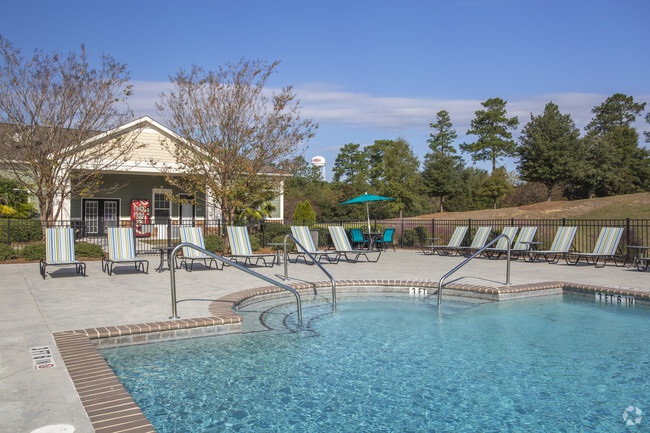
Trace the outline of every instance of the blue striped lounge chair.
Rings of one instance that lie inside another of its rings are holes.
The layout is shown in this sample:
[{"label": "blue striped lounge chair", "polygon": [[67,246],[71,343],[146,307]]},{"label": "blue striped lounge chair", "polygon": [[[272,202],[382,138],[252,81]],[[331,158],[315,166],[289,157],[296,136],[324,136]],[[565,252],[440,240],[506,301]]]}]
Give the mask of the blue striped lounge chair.
[{"label": "blue striped lounge chair", "polygon": [[316,260],[322,261],[322,259],[327,259],[327,262],[332,263],[339,263],[341,253],[334,251],[320,251],[315,248],[308,226],[291,226],[291,230],[293,237],[303,246],[297,245],[297,254],[294,261],[291,263],[295,263],[302,257],[305,263],[312,265],[313,262],[307,260],[307,252]]},{"label": "blue striped lounge chair", "polygon": [[516,259],[524,254],[531,249],[537,230],[537,226],[529,226],[527,227],[522,227],[520,230],[519,235],[516,241],[512,247],[511,252],[512,258]]},{"label": "blue striped lounge chair", "polygon": [[[227,230],[230,247],[230,256],[236,261],[243,260],[244,266],[248,264],[253,265],[257,265],[261,260],[265,267],[272,267],[275,263],[275,254],[253,254],[248,233],[247,228],[242,226],[227,226]],[[270,258],[270,265],[266,260]],[[253,264],[253,259],[256,262]]]},{"label": "blue striped lounge chair", "polygon": [[140,258],[136,258],[134,236],[133,228],[124,228],[112,227],[108,229],[108,257],[102,257],[102,272],[108,272],[109,276],[113,274],[113,268],[115,264],[133,263],[136,271],[141,270],[145,273],[148,273],[149,265],[148,261]]},{"label": "blue striped lounge chair", "polygon": [[468,226],[459,226],[455,228],[455,229],[447,245],[431,245],[427,248],[430,248],[430,252],[423,249],[423,251],[426,255],[428,253],[432,254],[437,253],[440,255],[448,255],[452,253],[456,252],[461,245],[464,239],[468,229]]},{"label": "blue striped lounge chair", "polygon": [[[212,263],[214,263],[217,269],[223,269],[223,265],[219,268],[219,262],[213,257],[205,254],[200,251],[193,248],[184,246],[181,250],[183,255],[174,258],[180,261],[179,267],[185,267],[186,271],[192,271],[194,261],[202,261],[204,266],[211,268]],[[195,245],[200,248],[206,250],[205,245],[204,238],[201,227],[180,226],[180,239],[181,243],[187,243]]]},{"label": "blue striped lounge chair", "polygon": [[571,248],[578,228],[574,226],[562,226],[564,227],[559,227],[549,250],[541,251],[528,251],[528,259],[532,261],[537,259],[541,256],[549,263],[557,263],[561,257],[565,257]]},{"label": "blue striped lounge chair", "polygon": [[[502,231],[501,235],[506,235],[508,238],[503,237],[499,239],[494,247],[487,248],[485,251],[485,255],[490,259],[494,258],[497,259],[503,254],[507,254],[508,244],[512,246],[514,245],[515,238],[517,233],[519,229],[518,227],[505,227]],[[511,252],[512,254],[512,247]]]},{"label": "blue striped lounge chair", "polygon": [[467,247],[457,247],[458,251],[466,255],[471,255],[479,250],[484,247],[490,234],[493,228],[489,226],[483,226],[478,228],[471,245]]},{"label": "blue striped lounge chair", "polygon": [[[365,257],[367,261],[377,262],[381,254],[381,250],[368,251],[370,250],[358,250],[352,249],[344,228],[341,226],[327,226],[336,251],[345,257],[346,261],[353,263],[357,262],[361,256]],[[378,254],[376,260],[370,260],[368,254],[374,254]]]},{"label": "blue striped lounge chair", "polygon": [[44,280],[46,277],[46,270],[47,266],[75,266],[76,274],[86,275],[86,263],[76,260],[75,255],[75,249],[74,230],[71,228],[45,228],[46,248],[46,258],[40,260],[39,264],[40,274]]},{"label": "blue striped lounge chair", "polygon": [[[567,264],[576,265],[583,258],[589,265],[593,259],[594,266],[598,268],[605,266],[608,260],[612,260],[616,265],[616,254],[624,229],[619,227],[603,227],[601,230],[592,253],[587,253],[579,252],[566,254],[565,259]],[[601,259],[604,261],[599,265]]]}]

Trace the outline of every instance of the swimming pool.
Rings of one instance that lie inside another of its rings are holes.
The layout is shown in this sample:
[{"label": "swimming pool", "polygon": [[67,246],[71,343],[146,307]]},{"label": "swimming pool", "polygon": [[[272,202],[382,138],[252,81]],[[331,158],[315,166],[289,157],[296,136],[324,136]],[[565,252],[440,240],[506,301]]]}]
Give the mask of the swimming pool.
[{"label": "swimming pool", "polygon": [[315,304],[304,307],[304,328],[296,332],[295,305],[271,300],[247,306],[249,318],[260,317],[264,325],[240,334],[103,350],[101,352],[159,433],[227,431],[247,432],[274,431],[280,432],[437,431],[443,432],[562,431],[615,432],[628,428],[644,429],[650,425],[650,415],[644,419],[650,399],[650,334],[650,309],[644,306],[628,307],[599,303],[589,298],[564,295],[497,303],[470,300],[444,301],[441,311],[431,302],[398,295],[378,298],[339,300],[336,314],[332,315],[329,304]]}]

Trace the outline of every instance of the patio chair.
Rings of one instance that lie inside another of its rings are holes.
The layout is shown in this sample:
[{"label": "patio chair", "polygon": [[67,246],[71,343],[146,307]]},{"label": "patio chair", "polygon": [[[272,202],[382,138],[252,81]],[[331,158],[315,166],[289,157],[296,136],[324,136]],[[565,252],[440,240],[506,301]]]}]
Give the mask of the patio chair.
[{"label": "patio chair", "polygon": [[[364,256],[368,262],[377,262],[381,254],[381,251],[363,250],[356,250],[352,249],[347,236],[345,230],[342,226],[327,226],[336,251],[344,256],[347,262],[355,263],[358,261],[360,256]],[[367,255],[373,253],[377,253],[377,259],[373,261]],[[354,255],[354,259],[350,259],[347,254]]]},{"label": "patio chair", "polygon": [[[518,227],[505,227],[502,231],[502,235],[508,236],[508,240],[504,237],[500,238],[497,243],[494,247],[487,248],[484,252],[488,259],[492,259],[493,258],[498,259],[502,255],[507,253],[509,242],[511,246],[514,245],[515,237],[519,229]],[[511,251],[512,254],[512,248]]]},{"label": "patio chair", "polygon": [[493,228],[489,226],[483,226],[478,228],[471,245],[466,247],[461,247],[463,246],[457,248],[458,252],[461,252],[465,255],[471,255],[479,250],[484,247],[490,234]]},{"label": "patio chair", "polygon": [[338,263],[340,259],[340,253],[335,251],[320,251],[315,248],[311,234],[308,226],[291,226],[292,234],[304,248],[297,245],[297,254],[294,261],[289,258],[289,262],[296,263],[302,257],[306,264],[313,265],[313,262],[307,260],[307,252],[313,256],[317,260],[322,261],[323,258],[327,259],[327,263]]},{"label": "patio chair", "polygon": [[350,230],[351,236],[351,240],[352,246],[356,245],[357,247],[361,244],[361,247],[366,247],[367,244],[368,246],[368,240],[364,238],[362,231],[358,228],[351,228]]},{"label": "patio chair", "polygon": [[74,237],[74,230],[71,228],[46,228],[45,236],[46,238],[46,258],[40,260],[39,264],[40,274],[44,280],[46,277],[46,270],[47,266],[75,266],[76,273],[85,276],[86,272],[86,263],[76,260],[74,246],[75,246]]},{"label": "patio chair", "polygon": [[108,257],[104,256],[101,264],[103,272],[108,272],[109,277],[113,272],[113,268],[115,264],[133,263],[136,271],[141,270],[147,275],[149,268],[149,263],[146,259],[136,258],[134,236],[133,228],[124,228],[112,227],[108,229]]},{"label": "patio chair", "polygon": [[444,246],[440,245],[432,245],[425,247],[431,251],[427,252],[423,247],[423,252],[426,254],[433,254],[437,252],[440,255],[448,255],[453,253],[457,251],[464,239],[469,226],[459,226],[455,228],[455,229],[447,245]]},{"label": "patio chair", "polygon": [[[577,265],[580,260],[584,259],[586,263],[591,264],[590,260],[593,260],[593,263],[596,268],[600,268],[605,266],[608,260],[613,260],[616,265],[616,254],[624,229],[620,227],[603,227],[601,230],[592,253],[574,252],[576,253],[567,253],[565,256],[566,263],[572,265]],[[598,264],[600,259],[603,259],[602,266]],[[576,260],[571,261],[571,257]]]},{"label": "patio chair", "polygon": [[[213,262],[215,265],[216,269],[223,269],[223,265],[219,268],[219,262],[213,257],[205,254],[195,249],[188,247],[182,247],[182,255],[175,257],[176,261],[180,260],[179,268],[184,265],[185,269],[190,272],[193,270],[193,265],[194,261],[202,261],[204,266],[210,269]],[[180,226],[180,239],[181,243],[189,243],[198,246],[199,248],[206,249],[205,246],[204,238],[201,227]],[[187,266],[188,260],[191,265]]]},{"label": "patio chair", "polygon": [[532,261],[537,259],[541,256],[549,263],[553,264],[558,262],[560,258],[565,257],[571,248],[578,228],[574,226],[562,226],[564,227],[559,227],[549,250],[541,251],[528,251],[528,260]]},{"label": "patio chair", "polygon": [[385,230],[381,238],[376,240],[375,242],[377,245],[379,249],[383,249],[383,251],[387,251],[387,244],[388,246],[389,242],[395,252],[396,251],[395,247],[393,243],[393,238],[395,230],[394,228],[390,228]]},{"label": "patio chair", "polygon": [[[242,226],[227,226],[227,230],[230,247],[230,256],[237,262],[242,258],[245,267],[248,264],[253,265],[257,265],[261,260],[265,267],[272,267],[275,263],[275,254],[253,254],[248,233],[247,228]],[[270,260],[270,266],[267,262],[268,257]],[[253,259],[256,262],[253,264]]]}]

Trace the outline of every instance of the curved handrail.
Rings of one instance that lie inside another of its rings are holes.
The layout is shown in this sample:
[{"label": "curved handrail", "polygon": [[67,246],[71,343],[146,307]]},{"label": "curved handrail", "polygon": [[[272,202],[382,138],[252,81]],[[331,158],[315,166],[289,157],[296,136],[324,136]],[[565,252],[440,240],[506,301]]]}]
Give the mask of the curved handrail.
[{"label": "curved handrail", "polygon": [[293,293],[296,299],[298,322],[300,327],[302,324],[302,312],[300,295],[295,289],[256,272],[241,265],[190,243],[181,243],[172,250],[169,257],[170,263],[171,292],[172,316],[170,319],[178,319],[177,310],[175,272],[175,266],[171,261],[175,256],[178,250],[183,247],[191,248],[211,257],[243,271],[249,274],[290,292]]},{"label": "curved handrail", "polygon": [[510,285],[510,272],[511,250],[511,244],[512,240],[505,234],[500,234],[500,235],[483,247],[443,276],[439,281],[438,285],[437,300],[437,304],[440,305],[441,304],[441,300],[443,284],[444,280],[451,275],[461,268],[475,257],[484,251],[498,240],[504,237],[508,240],[507,256],[506,279],[506,285]]},{"label": "curved handrail", "polygon": [[288,261],[287,242],[287,238],[291,238],[296,244],[302,248],[303,252],[307,254],[312,261],[322,270],[331,281],[332,289],[332,312],[336,312],[336,286],[335,281],[331,274],[323,267],[321,263],[317,261],[295,237],[291,234],[287,234],[284,238],[283,244],[284,269],[284,280],[286,281],[288,278]]}]

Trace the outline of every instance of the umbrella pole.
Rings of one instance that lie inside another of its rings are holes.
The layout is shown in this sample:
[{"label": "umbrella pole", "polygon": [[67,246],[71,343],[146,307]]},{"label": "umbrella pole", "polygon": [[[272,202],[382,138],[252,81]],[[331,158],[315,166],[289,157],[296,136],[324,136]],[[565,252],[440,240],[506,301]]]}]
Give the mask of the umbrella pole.
[{"label": "umbrella pole", "polygon": [[366,202],[367,214],[368,230],[369,234],[371,231],[370,225],[369,210],[369,206],[368,202]]}]

